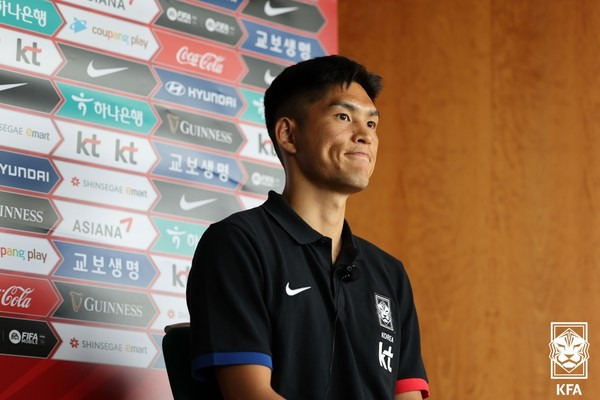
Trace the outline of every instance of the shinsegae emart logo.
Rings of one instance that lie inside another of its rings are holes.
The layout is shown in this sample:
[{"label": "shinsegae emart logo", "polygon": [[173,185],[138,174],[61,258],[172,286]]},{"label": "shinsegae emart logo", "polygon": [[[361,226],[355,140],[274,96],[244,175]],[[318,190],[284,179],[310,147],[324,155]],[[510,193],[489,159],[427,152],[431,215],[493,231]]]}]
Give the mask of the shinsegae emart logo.
[{"label": "shinsegae emart logo", "polygon": [[588,375],[589,344],[588,339],[588,326],[587,322],[551,322],[551,333],[549,346],[550,350],[551,379],[587,379]]}]

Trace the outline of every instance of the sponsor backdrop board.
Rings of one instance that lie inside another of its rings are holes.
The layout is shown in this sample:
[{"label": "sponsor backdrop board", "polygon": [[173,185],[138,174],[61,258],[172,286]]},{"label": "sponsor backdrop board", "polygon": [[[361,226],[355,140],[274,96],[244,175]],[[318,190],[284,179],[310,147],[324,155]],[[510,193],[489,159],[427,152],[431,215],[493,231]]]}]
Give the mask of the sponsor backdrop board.
[{"label": "sponsor backdrop board", "polygon": [[264,202],[269,190],[282,191],[284,175],[264,125],[263,93],[286,65],[337,51],[337,0],[4,0],[0,2],[0,373],[0,398],[37,398],[42,387],[46,398],[167,398],[171,397],[160,347],[164,325],[190,320],[185,303],[185,285],[195,247],[209,223]]}]

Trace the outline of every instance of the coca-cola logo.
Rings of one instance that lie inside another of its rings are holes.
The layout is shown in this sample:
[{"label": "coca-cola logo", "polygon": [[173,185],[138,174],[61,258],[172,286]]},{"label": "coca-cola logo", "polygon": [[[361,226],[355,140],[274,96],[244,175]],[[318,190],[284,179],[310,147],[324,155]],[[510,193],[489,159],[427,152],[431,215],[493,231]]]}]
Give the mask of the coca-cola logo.
[{"label": "coca-cola logo", "polygon": [[44,316],[50,312],[60,300],[52,287],[51,283],[48,279],[32,278],[15,275],[5,274],[0,273],[0,312]]},{"label": "coca-cola logo", "polygon": [[30,308],[31,304],[31,297],[28,296],[36,290],[32,288],[25,288],[21,286],[14,285],[4,289],[0,289],[0,304],[3,306],[25,309]]},{"label": "coca-cola logo", "polygon": [[155,57],[153,62],[157,64],[182,69],[193,74],[200,73],[213,76],[231,82],[237,83],[245,68],[241,58],[240,54],[233,49],[214,45],[206,41],[199,41],[189,38],[182,38],[181,36],[164,31],[156,31],[155,34],[161,44],[161,50]]},{"label": "coca-cola logo", "polygon": [[183,46],[176,52],[176,59],[178,63],[185,65],[190,65],[199,69],[213,73],[222,74],[223,72],[225,57],[216,54],[211,52],[197,53],[189,50],[188,46]]}]

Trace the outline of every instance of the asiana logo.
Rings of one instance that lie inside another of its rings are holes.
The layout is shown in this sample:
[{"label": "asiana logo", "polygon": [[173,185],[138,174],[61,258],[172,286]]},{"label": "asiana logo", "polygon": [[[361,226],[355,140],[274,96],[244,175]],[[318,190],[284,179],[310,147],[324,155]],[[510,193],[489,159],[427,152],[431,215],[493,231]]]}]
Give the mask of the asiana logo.
[{"label": "asiana logo", "polygon": [[549,344],[550,352],[549,357],[551,361],[551,379],[587,379],[589,353],[588,350],[590,345],[588,341],[588,327],[587,322],[551,322],[551,339]]}]

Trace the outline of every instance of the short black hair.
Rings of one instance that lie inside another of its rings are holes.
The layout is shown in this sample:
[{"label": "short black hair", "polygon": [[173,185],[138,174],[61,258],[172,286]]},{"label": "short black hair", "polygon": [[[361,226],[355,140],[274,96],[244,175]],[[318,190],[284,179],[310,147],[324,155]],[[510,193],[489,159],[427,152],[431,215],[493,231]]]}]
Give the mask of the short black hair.
[{"label": "short black hair", "polygon": [[280,117],[287,115],[301,122],[306,106],[319,100],[334,86],[338,85],[343,88],[347,88],[353,82],[360,84],[373,102],[382,89],[382,78],[378,75],[370,72],[362,65],[346,57],[338,55],[330,55],[307,60],[288,67],[277,76],[265,93],[264,100],[266,127],[278,157],[282,160],[280,150],[275,135],[275,123]]}]

